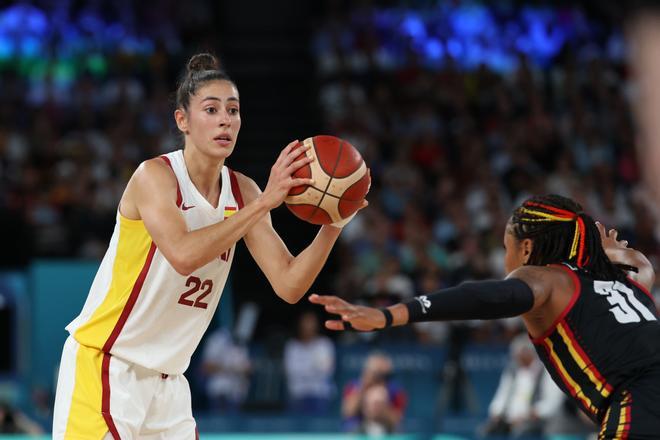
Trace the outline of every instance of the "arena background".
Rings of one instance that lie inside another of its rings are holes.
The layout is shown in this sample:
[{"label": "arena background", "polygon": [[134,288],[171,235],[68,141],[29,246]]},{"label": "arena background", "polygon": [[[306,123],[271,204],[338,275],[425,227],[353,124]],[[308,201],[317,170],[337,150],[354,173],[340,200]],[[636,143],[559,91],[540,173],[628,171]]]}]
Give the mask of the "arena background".
[{"label": "arena background", "polygon": [[[0,2],[0,230],[4,233],[0,255],[0,398],[15,415],[21,413],[48,437],[57,370],[67,323],[79,312],[112,231],[117,203],[128,178],[141,160],[178,148],[171,96],[187,57],[203,49],[216,53],[240,90],[243,125],[237,147],[228,164],[264,185],[279,150],[290,141],[322,133],[345,137],[361,151],[374,176],[369,205],[346,229],[312,291],[336,293],[350,299],[381,305],[466,280],[502,276],[501,234],[510,209],[528,195],[554,191],[577,199],[596,218],[613,227],[656,262],[660,251],[655,227],[655,210],[640,180],[640,164],[635,153],[635,126],[630,105],[636,90],[626,59],[625,21],[631,10],[611,3],[414,1],[145,2],[99,1]],[[188,372],[196,418],[203,438],[344,438],[340,407],[344,386],[359,376],[367,354],[375,349],[392,356],[395,379],[407,396],[406,412],[394,438],[474,438],[488,418],[488,407],[509,358],[509,341],[521,330],[517,322],[477,322],[395,329],[379,334],[329,334],[335,347],[334,390],[328,410],[302,416],[289,406],[283,353],[287,342],[295,336],[298,316],[311,308],[304,300],[293,306],[278,300],[243,245],[239,245],[231,276],[212,327],[231,329],[248,348],[252,365],[247,399],[231,414],[210,410],[202,364],[203,340]],[[272,212],[274,225],[293,253],[301,251],[318,228],[299,221],[283,206]]]}]

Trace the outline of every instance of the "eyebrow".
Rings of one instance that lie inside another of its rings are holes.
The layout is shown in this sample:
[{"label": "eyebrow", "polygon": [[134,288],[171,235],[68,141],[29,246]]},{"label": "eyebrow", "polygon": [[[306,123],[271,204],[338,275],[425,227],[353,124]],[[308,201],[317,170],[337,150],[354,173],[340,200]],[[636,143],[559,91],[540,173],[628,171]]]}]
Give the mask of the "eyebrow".
[{"label": "eyebrow", "polygon": [[[202,102],[209,100],[213,100],[221,102],[223,101],[220,98],[212,96],[208,96],[203,99],[202,98]],[[232,101],[239,102],[239,99],[236,97],[232,97],[234,96],[227,98],[227,101]]]}]

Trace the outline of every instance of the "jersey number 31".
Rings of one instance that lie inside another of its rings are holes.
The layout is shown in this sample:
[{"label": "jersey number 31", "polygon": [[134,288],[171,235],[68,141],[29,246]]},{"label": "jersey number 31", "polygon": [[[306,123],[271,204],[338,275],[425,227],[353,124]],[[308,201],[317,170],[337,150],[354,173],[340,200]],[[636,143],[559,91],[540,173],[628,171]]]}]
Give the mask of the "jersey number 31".
[{"label": "jersey number 31", "polygon": [[595,292],[606,297],[608,301],[613,307],[609,309],[614,315],[617,321],[623,324],[630,323],[641,322],[642,318],[646,321],[656,321],[657,319],[649,309],[636,298],[632,289],[620,282],[616,282],[594,281],[594,288]]}]

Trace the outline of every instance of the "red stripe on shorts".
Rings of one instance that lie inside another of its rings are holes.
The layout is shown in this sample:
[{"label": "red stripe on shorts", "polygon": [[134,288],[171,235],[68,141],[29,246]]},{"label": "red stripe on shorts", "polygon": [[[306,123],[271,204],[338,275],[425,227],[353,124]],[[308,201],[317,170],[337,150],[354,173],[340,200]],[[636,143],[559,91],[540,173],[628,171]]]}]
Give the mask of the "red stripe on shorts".
[{"label": "red stripe on shorts", "polygon": [[108,428],[114,440],[121,440],[113,419],[110,412],[110,392],[109,369],[111,355],[107,353],[103,353],[102,370],[101,372],[102,376],[102,414]]}]

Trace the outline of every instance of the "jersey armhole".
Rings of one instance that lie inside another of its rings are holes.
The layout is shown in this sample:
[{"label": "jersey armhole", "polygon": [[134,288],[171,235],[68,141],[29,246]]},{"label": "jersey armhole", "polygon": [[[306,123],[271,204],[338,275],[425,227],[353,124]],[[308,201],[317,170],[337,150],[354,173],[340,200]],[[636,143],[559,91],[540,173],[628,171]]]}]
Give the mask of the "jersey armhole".
[{"label": "jersey armhole", "polygon": [[177,199],[176,204],[178,208],[180,208],[182,204],[182,194],[180,188],[179,183],[170,160],[167,156],[163,155],[159,156],[170,168],[174,174],[177,184]]},{"label": "jersey armhole", "polygon": [[581,283],[579,278],[574,271],[562,264],[554,264],[550,267],[556,267],[560,268],[568,273],[573,281],[574,288],[571,299],[567,305],[557,318],[554,321],[550,327],[541,335],[535,338],[530,335],[529,336],[531,340],[534,344],[539,344],[543,342],[543,340],[552,334],[558,325],[572,309],[580,295],[581,289]]},{"label": "jersey armhole", "polygon": [[228,168],[229,174],[232,193],[238,205],[238,208],[241,209],[244,207],[244,203],[239,185],[234,171]]}]

